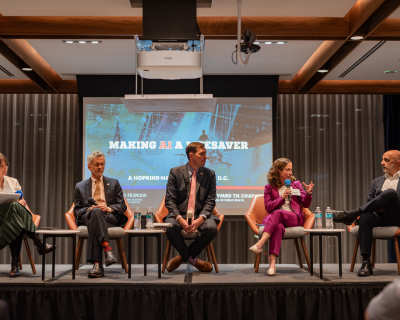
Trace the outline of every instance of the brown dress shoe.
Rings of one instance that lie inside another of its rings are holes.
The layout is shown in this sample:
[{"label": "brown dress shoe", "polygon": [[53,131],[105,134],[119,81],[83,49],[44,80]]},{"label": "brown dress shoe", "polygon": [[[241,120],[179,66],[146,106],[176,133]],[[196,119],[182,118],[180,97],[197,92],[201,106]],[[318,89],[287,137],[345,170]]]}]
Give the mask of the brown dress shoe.
[{"label": "brown dress shoe", "polygon": [[204,260],[197,259],[197,261],[195,265],[193,266],[196,267],[199,271],[204,272],[211,272],[213,269],[213,267],[211,263],[207,261],[202,261]]},{"label": "brown dress shoe", "polygon": [[167,264],[167,271],[170,272],[174,271],[175,270],[181,265],[183,261],[180,255],[178,253],[178,255],[170,260],[169,261]]}]

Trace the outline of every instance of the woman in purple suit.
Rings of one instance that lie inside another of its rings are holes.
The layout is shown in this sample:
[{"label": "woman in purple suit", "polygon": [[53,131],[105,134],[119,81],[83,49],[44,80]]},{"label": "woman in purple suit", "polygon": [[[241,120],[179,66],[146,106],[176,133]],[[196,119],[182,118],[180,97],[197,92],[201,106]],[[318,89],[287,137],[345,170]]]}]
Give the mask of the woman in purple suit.
[{"label": "woman in purple suit", "polygon": [[[308,185],[302,182],[306,190],[305,192],[300,182],[296,180],[292,173],[292,164],[290,160],[285,158],[275,160],[267,175],[269,184],[265,185],[264,196],[265,210],[269,213],[263,220],[264,230],[262,238],[249,250],[256,254],[261,253],[263,246],[270,237],[269,251],[270,255],[270,263],[267,275],[274,276],[276,271],[275,263],[280,250],[282,239],[284,235],[286,227],[292,227],[303,226],[304,222],[304,215],[300,206],[307,208],[310,206],[312,198],[312,192],[314,185],[312,182]],[[291,188],[286,188],[285,184],[285,180],[291,180]]]}]

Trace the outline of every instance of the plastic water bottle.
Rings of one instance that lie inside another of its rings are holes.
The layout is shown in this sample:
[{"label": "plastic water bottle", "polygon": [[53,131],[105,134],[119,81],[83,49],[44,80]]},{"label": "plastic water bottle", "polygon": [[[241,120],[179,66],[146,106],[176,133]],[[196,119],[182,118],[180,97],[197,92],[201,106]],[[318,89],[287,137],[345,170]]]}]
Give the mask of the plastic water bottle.
[{"label": "plastic water bottle", "polygon": [[315,211],[315,229],[322,229],[322,213],[320,209],[320,207],[317,207]]},{"label": "plastic water bottle", "polygon": [[134,213],[134,230],[141,230],[141,214],[140,209],[141,208],[137,207]]},{"label": "plastic water bottle", "polygon": [[149,230],[153,230],[153,227],[154,215],[152,211],[151,207],[149,207],[146,215],[146,229]]},{"label": "plastic water bottle", "polygon": [[331,207],[327,207],[325,215],[326,225],[326,229],[333,229],[333,214],[331,209],[329,208]]}]

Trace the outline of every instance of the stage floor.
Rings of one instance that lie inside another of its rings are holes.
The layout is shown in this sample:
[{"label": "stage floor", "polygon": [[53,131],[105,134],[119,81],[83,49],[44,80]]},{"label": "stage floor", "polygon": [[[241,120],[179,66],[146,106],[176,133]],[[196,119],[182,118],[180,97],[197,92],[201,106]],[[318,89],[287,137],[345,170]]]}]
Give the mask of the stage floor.
[{"label": "stage floor", "polygon": [[41,280],[42,269],[40,264],[36,265],[37,274],[32,274],[31,268],[28,264],[23,266],[20,277],[14,278],[9,278],[8,273],[10,269],[10,265],[0,265],[0,286],[17,285],[29,286],[46,285],[66,285],[79,286],[83,284],[88,285],[119,285],[124,284],[129,285],[133,284],[170,285],[233,285],[237,284],[272,285],[281,285],[286,284],[297,285],[306,284],[319,286],[325,284],[367,284],[388,283],[399,277],[396,264],[376,264],[373,276],[363,278],[357,277],[357,271],[360,265],[356,265],[354,272],[350,272],[350,264],[343,264],[343,276],[339,277],[338,264],[323,264],[323,279],[319,279],[319,264],[314,264],[314,276],[310,275],[307,267],[301,268],[294,264],[277,264],[277,274],[273,277],[267,276],[267,265],[261,265],[258,273],[254,272],[253,264],[219,264],[219,274],[214,271],[210,273],[203,273],[189,265],[184,264],[170,274],[167,270],[158,280],[157,265],[153,264],[148,265],[146,277],[143,273],[144,269],[143,265],[132,265],[132,278],[128,280],[128,274],[124,272],[120,265],[115,265],[105,268],[105,277],[94,279],[86,277],[91,268],[91,265],[83,265],[76,272],[76,279],[72,281],[72,272],[71,265],[56,265],[55,278],[51,278],[51,265],[46,265],[46,276],[45,281]]}]

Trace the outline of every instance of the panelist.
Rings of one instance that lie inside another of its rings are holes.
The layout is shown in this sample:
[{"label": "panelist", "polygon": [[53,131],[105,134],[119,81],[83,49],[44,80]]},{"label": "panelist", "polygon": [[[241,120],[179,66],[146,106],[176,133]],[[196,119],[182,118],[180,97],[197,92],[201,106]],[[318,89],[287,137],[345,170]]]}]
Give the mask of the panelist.
[{"label": "panelist", "polygon": [[[113,227],[124,227],[128,219],[124,214],[127,209],[124,198],[122,189],[118,180],[103,176],[105,165],[105,155],[99,151],[94,151],[87,157],[88,168],[92,173],[90,178],[76,184],[74,192],[74,211],[77,226],[83,225],[88,227],[87,261],[94,264],[92,269],[88,274],[88,278],[98,278],[104,276],[104,270],[102,262],[102,252],[104,252],[105,264],[107,267],[117,262],[109,244],[108,228]],[[94,198],[95,204],[91,203]]]},{"label": "panelist", "polygon": [[[306,190],[305,192],[300,182],[295,179],[292,172],[292,163],[289,159],[283,158],[275,160],[267,175],[268,183],[265,187],[264,192],[264,198],[265,210],[269,213],[263,220],[264,229],[261,239],[253,246],[249,250],[256,254],[261,253],[263,247],[268,239],[271,238],[269,243],[270,263],[267,275],[274,276],[276,272],[276,259],[279,255],[282,239],[285,233],[285,228],[292,227],[303,226],[304,222],[304,215],[301,207],[308,208],[312,200],[312,193],[314,185],[312,182],[308,185],[302,182]],[[285,182],[288,178],[291,182],[291,188],[285,187]]]},{"label": "panelist", "polygon": [[[34,234],[37,229],[32,219],[32,214],[27,207],[27,203],[22,196],[18,201],[0,205],[0,250],[8,245],[10,247],[12,259],[11,266],[10,277],[16,277],[20,275],[19,270],[19,259],[23,237],[24,234],[31,238],[38,251],[39,255],[43,255],[42,247],[43,245],[43,240],[39,237],[41,236]],[[6,157],[0,153],[0,193],[14,193],[17,191],[21,191],[21,187],[17,179],[11,178],[7,174],[9,163]],[[52,245],[46,245],[45,253],[49,253],[54,249]]]},{"label": "panelist", "polygon": [[[220,221],[218,217],[214,216],[212,213],[215,206],[216,192],[216,176],[214,171],[204,167],[207,159],[207,152],[203,143],[197,142],[192,142],[186,148],[186,152],[188,159],[188,163],[182,166],[171,169],[169,175],[166,192],[165,205],[169,212],[163,222],[172,224],[172,228],[166,228],[166,234],[169,241],[180,254],[170,260],[167,265],[167,270],[171,272],[179,267],[182,262],[188,262],[202,272],[211,272],[213,268],[210,262],[200,260],[198,256],[205,247],[213,240],[217,233],[217,227],[216,222]],[[188,234],[192,234],[199,230],[199,234],[188,248],[184,242],[184,238],[181,232],[183,229]],[[194,214],[194,218],[190,225],[186,213],[191,210]]]},{"label": "panelist", "polygon": [[356,210],[346,211],[333,211],[333,221],[343,223],[347,225],[353,224],[359,216],[359,228],[358,237],[360,245],[360,249],[363,260],[362,265],[357,274],[360,277],[373,275],[372,265],[370,260],[371,254],[371,249],[373,237],[373,228],[384,226],[396,226],[400,227],[400,199],[399,201],[400,191],[399,179],[400,173],[400,151],[396,150],[392,150],[384,153],[381,164],[383,169],[384,175],[373,180],[369,195],[365,204]]}]

